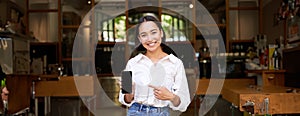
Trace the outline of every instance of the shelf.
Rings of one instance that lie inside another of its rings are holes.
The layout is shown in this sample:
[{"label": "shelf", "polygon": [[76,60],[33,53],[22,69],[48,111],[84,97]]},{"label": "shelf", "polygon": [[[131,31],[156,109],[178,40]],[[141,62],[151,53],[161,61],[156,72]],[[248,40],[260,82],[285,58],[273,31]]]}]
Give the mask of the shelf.
[{"label": "shelf", "polygon": [[101,41],[97,43],[99,44],[97,45],[115,45],[117,43],[115,42],[105,42]]},{"label": "shelf", "polygon": [[289,48],[283,49],[283,53],[288,53],[299,52],[300,51],[300,47],[298,45],[297,47],[291,48]]},{"label": "shelf", "polygon": [[20,37],[25,40],[32,40],[34,39],[30,37],[30,36],[19,33],[12,33],[9,31],[0,31],[0,36],[3,37],[11,37],[9,38],[16,37]]},{"label": "shelf", "polygon": [[247,70],[244,72],[249,73],[284,73],[287,71],[285,70]]},{"label": "shelf", "polygon": [[259,7],[229,7],[229,10],[259,10]]},{"label": "shelf", "polygon": [[71,28],[78,29],[80,25],[63,25],[62,28]]},{"label": "shelf", "polygon": [[253,43],[255,41],[253,40],[230,40],[230,43]]},{"label": "shelf", "polygon": [[30,45],[57,45],[59,43],[55,42],[30,42]]},{"label": "shelf", "polygon": [[67,28],[74,29],[78,29],[79,27],[82,28],[90,28],[92,26],[86,25],[63,25],[62,28]]},{"label": "shelf", "polygon": [[62,61],[91,61],[91,58],[62,58]]},{"label": "shelf", "polygon": [[300,43],[300,39],[296,39],[298,40],[288,40],[288,42],[286,43],[292,44],[296,43]]},{"label": "shelf", "polygon": [[170,41],[166,42],[166,44],[191,44],[191,42],[189,41]]},{"label": "shelf", "polygon": [[214,26],[221,27],[226,27],[226,24],[197,24],[197,27],[216,27]]},{"label": "shelf", "polygon": [[48,12],[46,13],[53,12],[58,12],[58,9],[40,9],[36,10],[28,10],[28,12],[33,13],[39,13]]},{"label": "shelf", "polygon": [[287,38],[287,43],[291,43],[289,44],[293,43],[297,43],[300,42],[300,40],[299,36],[295,36],[293,37]]},{"label": "shelf", "polygon": [[121,44],[125,44],[127,42],[109,42],[102,41],[98,42],[98,45],[110,45]]}]

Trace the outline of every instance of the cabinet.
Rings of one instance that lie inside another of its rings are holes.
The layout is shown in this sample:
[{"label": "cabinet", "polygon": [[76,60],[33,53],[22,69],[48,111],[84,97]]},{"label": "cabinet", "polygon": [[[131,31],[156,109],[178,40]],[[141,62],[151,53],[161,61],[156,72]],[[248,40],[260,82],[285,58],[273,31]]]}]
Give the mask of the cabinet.
[{"label": "cabinet", "polygon": [[[45,64],[47,69],[49,68],[50,64],[57,64],[63,66],[65,70],[64,74],[68,75],[72,75],[72,61],[85,61],[78,66],[83,66],[83,64],[89,64],[90,59],[88,58],[79,57],[72,58],[72,52],[74,44],[74,40],[77,32],[77,30],[81,23],[82,19],[92,6],[91,4],[86,4],[83,0],[75,2],[67,0],[63,1],[59,0],[47,1],[43,1],[27,0],[26,13],[28,29],[27,27],[27,33],[31,34],[35,37],[37,41],[31,44],[33,49],[37,49],[44,50],[43,52],[51,52],[52,56],[58,58],[53,62],[48,62]],[[90,28],[91,24],[87,24],[85,28]],[[87,45],[85,40],[80,44]],[[88,70],[91,68],[85,68]],[[70,6],[73,5],[73,7]]]},{"label": "cabinet", "polygon": [[227,0],[228,4],[228,14],[227,12],[228,17],[227,19],[229,22],[228,34],[227,36],[228,40],[226,41],[227,51],[231,51],[231,52],[237,49],[238,48],[239,50],[242,45],[244,47],[241,49],[247,50],[246,45],[248,44],[252,44],[253,46],[254,39],[253,39],[256,35],[261,34],[262,34],[262,0],[247,1]]},{"label": "cabinet", "polygon": [[196,35],[195,39],[196,41],[195,45],[195,49],[198,53],[200,49],[201,48],[205,47],[209,47],[210,55],[213,56],[219,55],[216,53],[222,52],[226,52],[225,49],[226,45],[228,28],[227,23],[228,25],[227,16],[227,5],[228,1],[224,0],[214,0],[210,1],[198,1],[202,4],[197,4],[195,12],[195,20],[197,29],[195,35]]},{"label": "cabinet", "polygon": [[61,46],[60,51],[61,49],[61,60],[60,64],[64,65],[64,75],[73,75],[77,76],[92,75],[92,65],[93,55],[92,54],[94,50],[93,45],[94,34],[93,30],[95,24],[93,19],[90,11],[95,5],[94,0],[87,4],[87,1],[81,0],[75,2],[70,0],[66,0],[64,5],[62,4],[60,11],[62,17],[58,20],[62,21],[61,30],[62,36],[60,37],[61,41],[59,46]]},{"label": "cabinet", "polygon": [[1,32],[0,35],[0,52],[1,56],[0,60],[0,64],[4,73],[9,74],[29,74],[30,72],[30,65],[29,46],[30,41],[29,37],[19,34],[13,34],[9,32]]},{"label": "cabinet", "polygon": [[30,74],[50,74],[55,72],[58,73],[57,70],[54,70],[55,66],[58,66],[58,60],[57,43],[51,43],[46,42],[42,43],[36,42],[30,42],[30,63],[31,65],[30,70]]},{"label": "cabinet", "polygon": [[285,81],[284,76],[286,71],[284,70],[248,70],[247,73],[253,73],[258,74],[256,81],[257,79],[257,85],[262,86],[280,86],[284,87],[285,85]]},{"label": "cabinet", "polygon": [[61,17],[60,8],[61,7],[60,0],[46,1],[26,0],[26,8],[25,12],[26,22],[26,34],[34,37],[35,40],[31,41],[29,45],[30,45],[31,74],[52,74],[53,72],[57,72],[56,66],[60,65],[61,59],[61,37],[62,35],[60,31],[61,23],[58,19]]}]

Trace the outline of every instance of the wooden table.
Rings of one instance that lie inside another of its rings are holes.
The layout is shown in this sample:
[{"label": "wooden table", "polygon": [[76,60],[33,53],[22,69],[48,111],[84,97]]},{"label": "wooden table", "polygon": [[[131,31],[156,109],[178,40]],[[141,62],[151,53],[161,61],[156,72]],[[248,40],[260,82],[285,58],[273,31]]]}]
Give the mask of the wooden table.
[{"label": "wooden table", "polygon": [[254,114],[266,114],[264,113],[267,112],[262,109],[264,105],[263,102],[265,98],[269,98],[269,108],[268,113],[271,114],[283,114],[300,113],[300,93],[286,93],[287,87],[275,86],[254,86],[251,88],[248,86],[233,86],[228,88],[224,88],[222,94],[223,98],[232,103],[238,106],[240,111],[245,111],[242,107],[246,102],[247,101],[251,101],[255,103],[254,108]]},{"label": "wooden table", "polygon": [[94,94],[94,80],[92,76],[74,76],[76,77],[71,76],[68,76],[64,77],[60,77],[60,79],[58,80],[46,81],[37,81],[35,84],[35,96],[38,97],[42,97],[49,96],[56,97],[75,96],[93,96]]},{"label": "wooden table", "polygon": [[223,92],[224,88],[228,88],[234,86],[241,85],[245,86],[254,85],[255,83],[255,79],[253,78],[248,78],[230,79],[224,79],[213,78],[209,79],[197,79],[196,82],[197,88],[196,86],[196,91],[194,99],[194,115],[198,115],[197,108],[198,110],[201,106],[200,105],[201,100],[199,99],[205,95],[221,95]]},{"label": "wooden table", "polygon": [[[58,80],[52,79],[41,79],[41,81],[36,81],[35,84],[35,97],[43,97],[45,98],[45,113],[51,112],[50,111],[50,97],[66,97],[85,96],[94,96],[94,77],[90,76],[68,76],[64,77],[60,77]],[[36,98],[35,103],[36,107],[35,112],[37,116],[38,114],[38,102],[37,98]],[[52,77],[48,77],[46,78],[50,78]]]},{"label": "wooden table", "polygon": [[[271,114],[283,114],[300,113],[300,93],[286,93],[287,89],[291,89],[290,88],[281,86],[259,86],[255,85],[255,80],[253,79],[246,78],[244,79],[224,79],[226,80],[220,79],[197,79],[196,83],[198,84],[196,94],[196,98],[200,95],[222,95],[223,98],[227,101],[232,103],[238,107],[240,111],[245,111],[242,107],[246,102],[247,101],[253,101],[255,104],[254,109],[254,113],[257,114],[264,114],[265,111],[262,111],[261,108],[263,101],[265,98],[269,98],[269,109],[268,113]],[[215,86],[213,85],[222,83],[223,81],[223,86],[220,91],[217,88],[211,87],[209,92],[208,90],[209,86]],[[268,70],[264,73],[269,74]],[[197,108],[195,103],[195,112]],[[283,73],[284,71],[280,72],[275,72],[278,73]],[[260,73],[262,71],[260,71],[256,73]],[[270,73],[275,73],[271,71]]]},{"label": "wooden table", "polygon": [[[223,89],[226,88],[239,85],[245,85],[243,86],[254,85],[256,80],[248,78],[243,78],[245,79],[198,79],[196,80],[197,86],[196,95],[214,94],[221,94]],[[216,86],[221,86],[220,91],[218,87],[217,89]],[[209,86],[211,86],[210,90],[208,91]],[[224,85],[221,85],[222,84]]]}]

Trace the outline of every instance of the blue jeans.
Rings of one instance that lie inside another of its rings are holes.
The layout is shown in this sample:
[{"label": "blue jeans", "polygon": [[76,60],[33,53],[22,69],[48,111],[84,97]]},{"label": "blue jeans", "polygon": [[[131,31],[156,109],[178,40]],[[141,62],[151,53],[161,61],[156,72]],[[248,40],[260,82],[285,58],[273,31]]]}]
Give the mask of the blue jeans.
[{"label": "blue jeans", "polygon": [[129,108],[127,114],[127,116],[168,116],[170,115],[169,110],[169,108],[167,107],[155,107],[141,104],[137,103],[133,103]]}]

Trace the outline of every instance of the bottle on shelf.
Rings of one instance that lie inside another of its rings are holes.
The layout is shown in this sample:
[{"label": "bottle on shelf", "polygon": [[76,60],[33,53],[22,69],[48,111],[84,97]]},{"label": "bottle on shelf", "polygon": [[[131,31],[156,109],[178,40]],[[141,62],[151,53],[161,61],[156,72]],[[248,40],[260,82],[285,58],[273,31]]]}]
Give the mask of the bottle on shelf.
[{"label": "bottle on shelf", "polygon": [[210,78],[211,76],[211,59],[209,49],[206,47],[202,47],[204,48],[200,48],[200,52],[198,58],[200,74],[200,76],[199,74],[200,78]]},{"label": "bottle on shelf", "polygon": [[268,58],[269,54],[269,50],[266,46],[264,50],[265,51],[264,54],[264,62],[265,66],[264,64],[264,69],[268,69],[269,61],[269,56]]},{"label": "bottle on shelf", "polygon": [[265,51],[266,50],[262,49],[259,51],[259,55],[260,65],[262,67],[264,67],[265,63],[265,57],[264,59],[265,55]]},{"label": "bottle on shelf", "polygon": [[272,55],[272,59],[273,65],[275,70],[279,70],[281,66],[280,67],[281,63],[281,55],[278,51],[278,47],[277,49],[276,47]]}]

